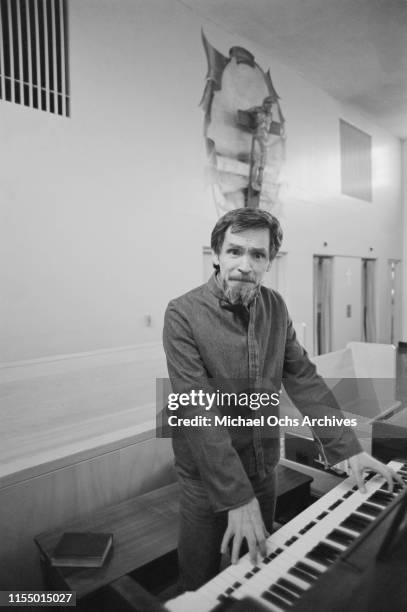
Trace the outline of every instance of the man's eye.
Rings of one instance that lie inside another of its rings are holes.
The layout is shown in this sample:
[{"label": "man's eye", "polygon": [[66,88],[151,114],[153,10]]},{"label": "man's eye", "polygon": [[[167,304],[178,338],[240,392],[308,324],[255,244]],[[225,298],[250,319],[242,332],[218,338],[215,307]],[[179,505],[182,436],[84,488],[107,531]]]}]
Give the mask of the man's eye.
[{"label": "man's eye", "polygon": [[232,248],[228,250],[228,254],[229,253],[233,255],[238,255],[239,253],[238,249],[234,249]]},{"label": "man's eye", "polygon": [[256,260],[264,259],[265,255],[264,257],[264,254],[260,253],[256,253],[254,256]]}]

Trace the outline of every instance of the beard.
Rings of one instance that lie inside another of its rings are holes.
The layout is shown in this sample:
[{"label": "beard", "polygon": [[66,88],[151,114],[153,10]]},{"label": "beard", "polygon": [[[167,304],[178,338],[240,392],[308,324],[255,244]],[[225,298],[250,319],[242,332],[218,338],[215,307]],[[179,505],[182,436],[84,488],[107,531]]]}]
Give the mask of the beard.
[{"label": "beard", "polygon": [[258,293],[259,285],[254,281],[242,280],[239,282],[229,285],[225,279],[222,279],[222,286],[226,297],[231,304],[236,305],[241,305],[247,307],[251,303]]}]

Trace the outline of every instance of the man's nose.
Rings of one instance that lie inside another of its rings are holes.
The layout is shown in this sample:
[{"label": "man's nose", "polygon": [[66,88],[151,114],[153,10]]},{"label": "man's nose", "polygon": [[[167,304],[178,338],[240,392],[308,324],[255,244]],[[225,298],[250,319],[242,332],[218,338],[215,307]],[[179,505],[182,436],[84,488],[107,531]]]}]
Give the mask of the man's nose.
[{"label": "man's nose", "polygon": [[239,271],[243,274],[249,274],[252,270],[251,263],[249,258],[247,255],[243,255],[240,259],[239,264]]}]

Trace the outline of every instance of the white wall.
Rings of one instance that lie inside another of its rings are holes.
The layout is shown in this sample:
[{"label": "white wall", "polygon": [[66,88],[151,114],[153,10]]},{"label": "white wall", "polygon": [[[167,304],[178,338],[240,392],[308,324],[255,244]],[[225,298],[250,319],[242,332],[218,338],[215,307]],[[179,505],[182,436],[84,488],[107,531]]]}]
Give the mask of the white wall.
[{"label": "white wall", "polygon": [[[70,2],[70,27],[72,115],[69,120],[0,101],[1,282],[3,298],[0,360],[6,362],[153,341],[160,338],[163,312],[169,299],[202,282],[202,245],[209,245],[209,233],[216,219],[215,208],[204,181],[205,152],[203,137],[203,114],[198,105],[204,87],[206,60],[200,37],[202,25],[211,43],[226,55],[230,46],[238,44],[250,49],[263,69],[269,67],[287,120],[288,141],[281,220],[286,233],[283,247],[287,254],[287,299],[294,319],[312,328],[312,257],[314,253],[379,257],[379,283],[381,287],[387,257],[401,258],[402,241],[400,181],[400,143],[368,119],[338,103],[281,64],[254,43],[224,31],[201,18],[175,0],[83,0]],[[369,204],[340,194],[339,117],[372,134],[374,155],[374,202]],[[145,314],[152,315],[152,327],[145,326]],[[384,321],[384,302],[381,297],[379,312]]]}]

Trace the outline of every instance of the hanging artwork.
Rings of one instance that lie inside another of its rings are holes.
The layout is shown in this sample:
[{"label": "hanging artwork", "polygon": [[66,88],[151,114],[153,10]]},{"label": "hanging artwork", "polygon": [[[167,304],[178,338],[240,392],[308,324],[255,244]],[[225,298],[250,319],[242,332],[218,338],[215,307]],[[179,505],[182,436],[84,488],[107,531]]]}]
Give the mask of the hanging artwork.
[{"label": "hanging artwork", "polygon": [[237,46],[231,47],[228,58],[213,47],[202,32],[202,38],[208,62],[208,69],[203,97],[200,104],[205,112],[204,132],[208,157],[208,175],[219,215],[233,208],[244,207],[262,208],[272,211],[278,206],[279,178],[284,159],[285,145],[285,122],[281,109],[278,95],[273,86],[269,70],[265,73],[256,62],[252,53],[242,47]]}]

